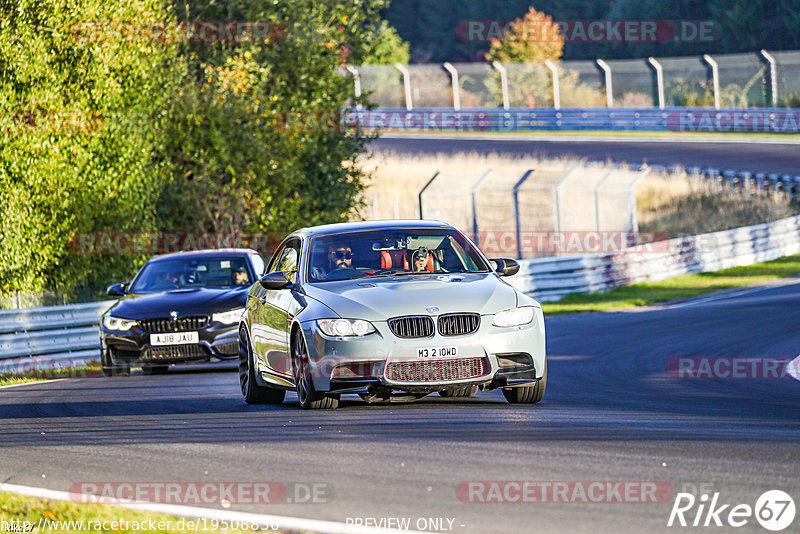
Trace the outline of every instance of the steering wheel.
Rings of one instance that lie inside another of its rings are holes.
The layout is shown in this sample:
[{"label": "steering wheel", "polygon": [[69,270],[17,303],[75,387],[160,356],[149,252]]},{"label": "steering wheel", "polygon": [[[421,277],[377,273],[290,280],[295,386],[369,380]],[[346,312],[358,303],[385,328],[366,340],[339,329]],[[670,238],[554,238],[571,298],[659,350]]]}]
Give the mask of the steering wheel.
[{"label": "steering wheel", "polygon": [[348,267],[335,269],[327,274],[323,279],[323,281],[329,281],[342,280],[353,277],[353,275],[359,275],[359,277],[364,274],[356,269]]}]

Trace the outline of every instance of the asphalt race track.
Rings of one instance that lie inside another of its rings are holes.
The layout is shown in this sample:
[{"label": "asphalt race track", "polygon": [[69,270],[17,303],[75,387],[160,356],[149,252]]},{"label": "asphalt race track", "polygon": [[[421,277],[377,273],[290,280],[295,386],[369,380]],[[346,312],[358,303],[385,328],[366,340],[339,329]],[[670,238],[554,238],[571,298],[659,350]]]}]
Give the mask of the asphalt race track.
[{"label": "asphalt race track", "polygon": [[708,167],[720,169],[799,175],[800,171],[800,144],[791,142],[748,140],[715,140],[660,138],[581,138],[508,136],[433,135],[385,135],[371,144],[373,150],[389,150],[401,153],[454,153],[465,152],[496,153],[520,156],[553,157],[572,157],[604,161],[608,159],[617,162]]},{"label": "asphalt race track", "polygon": [[[696,487],[720,493],[720,502],[752,505],[765,490],[780,489],[797,498],[800,493],[800,382],[793,379],[671,379],[664,370],[673,357],[795,357],[800,351],[800,284],[794,279],[786,284],[656,309],[624,313],[590,314],[548,318],[549,385],[542,405],[508,406],[499,392],[483,393],[471,399],[445,399],[434,396],[406,405],[366,405],[355,397],[336,411],[311,412],[300,410],[293,394],[279,407],[251,407],[242,403],[235,371],[172,371],[164,376],[74,379],[0,390],[0,480],[7,483],[66,490],[77,482],[138,481],[229,481],[327,484],[328,502],[323,504],[234,505],[231,509],[344,522],[349,518],[410,517],[413,526],[418,518],[452,518],[454,532],[630,532],[709,531],[702,528],[666,528],[673,498],[657,503],[464,503],[457,498],[456,487],[466,481],[657,481],[669,483],[675,492]],[[767,532],[753,520],[735,532]],[[799,518],[784,532],[797,532]]]}]

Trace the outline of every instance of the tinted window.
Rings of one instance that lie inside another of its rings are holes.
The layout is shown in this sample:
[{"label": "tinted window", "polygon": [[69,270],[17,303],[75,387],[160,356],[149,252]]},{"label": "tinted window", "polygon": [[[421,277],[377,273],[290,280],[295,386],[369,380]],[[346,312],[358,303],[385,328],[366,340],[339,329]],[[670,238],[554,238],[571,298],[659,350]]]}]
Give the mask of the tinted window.
[{"label": "tinted window", "polygon": [[180,258],[150,262],[144,267],[131,289],[135,293],[146,293],[157,292],[175,289],[196,288],[225,288],[251,285],[252,281],[246,268],[245,257],[190,258]]},{"label": "tinted window", "polygon": [[460,232],[444,229],[409,229],[356,232],[312,238],[309,250],[308,281],[319,282],[357,278],[406,274],[482,272],[488,272],[489,268],[470,242]]}]

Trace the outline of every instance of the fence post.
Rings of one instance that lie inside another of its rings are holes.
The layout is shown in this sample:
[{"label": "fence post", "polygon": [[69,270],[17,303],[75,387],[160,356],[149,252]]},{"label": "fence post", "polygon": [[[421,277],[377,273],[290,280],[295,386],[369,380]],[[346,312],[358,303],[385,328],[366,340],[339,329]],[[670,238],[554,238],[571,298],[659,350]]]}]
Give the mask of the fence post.
[{"label": "fence post", "polygon": [[473,239],[475,244],[479,245],[478,227],[477,216],[476,197],[477,191],[480,185],[484,180],[492,171],[492,169],[487,169],[472,185],[470,191],[473,222]]},{"label": "fence post", "polygon": [[718,64],[710,55],[706,54],[702,57],[708,64],[712,70],[712,79],[714,94],[714,103],[715,109],[719,110],[721,106],[720,102],[719,85],[719,75]]},{"label": "fence post", "polygon": [[[346,65],[346,70],[352,74],[354,79],[354,95],[356,99],[360,99],[362,95],[362,90],[361,85],[360,74],[356,67],[350,65]],[[359,100],[356,107],[358,110],[362,109],[362,105]]]},{"label": "fence post", "polygon": [[514,211],[517,249],[517,255],[518,259],[522,259],[521,238],[521,229],[520,214],[518,198],[518,193],[519,189],[534,171],[532,170],[527,170],[513,188]]},{"label": "fence post", "polygon": [[635,187],[649,174],[651,170],[647,165],[643,165],[639,174],[629,186],[628,197],[628,218],[630,222],[631,231],[633,236],[633,241],[632,245],[638,245],[638,219],[636,207]]},{"label": "fence post", "polygon": [[508,85],[507,70],[500,62],[496,61],[492,61],[493,67],[500,73],[501,79],[501,86],[503,102],[503,108],[508,111],[509,108],[509,96]]},{"label": "fence post", "polygon": [[614,104],[613,93],[612,76],[612,72],[610,67],[605,61],[601,59],[597,59],[596,62],[599,67],[603,70],[605,77],[605,83],[607,106],[608,108],[612,108]]},{"label": "fence post", "polygon": [[656,74],[658,105],[659,109],[665,109],[665,95],[663,73],[663,69],[661,64],[653,57],[649,57],[648,62],[654,69]]},{"label": "fence post", "polygon": [[559,74],[558,67],[556,63],[551,60],[545,60],[545,65],[551,70],[552,74],[552,79],[554,106],[556,110],[560,109],[560,97]]},{"label": "fence post", "polygon": [[561,221],[562,212],[560,204],[560,188],[566,180],[578,167],[574,167],[567,170],[556,182],[553,187],[554,204],[554,208],[556,228],[556,232],[562,232],[562,219]]},{"label": "fence post", "polygon": [[451,74],[452,83],[453,105],[455,111],[459,111],[461,109],[460,100],[460,94],[459,77],[457,69],[449,62],[444,62],[443,65],[446,70]]},{"label": "fence post", "polygon": [[595,219],[595,230],[599,235],[600,229],[599,199],[599,191],[602,186],[606,181],[613,173],[615,169],[612,169],[602,177],[602,178],[595,186],[593,192],[594,199]]},{"label": "fence post", "polygon": [[418,194],[418,212],[420,220],[424,219],[423,215],[423,211],[422,196],[425,191],[434,181],[438,176],[441,173],[437,170],[433,175],[419,191]]},{"label": "fence post", "polygon": [[778,94],[777,71],[777,63],[774,57],[763,48],[760,52],[762,56],[769,64],[770,78],[770,99],[773,107],[777,107],[778,103]]},{"label": "fence post", "polygon": [[399,63],[395,63],[395,68],[400,71],[403,76],[406,107],[408,111],[412,111],[413,109],[410,73],[407,67]]}]

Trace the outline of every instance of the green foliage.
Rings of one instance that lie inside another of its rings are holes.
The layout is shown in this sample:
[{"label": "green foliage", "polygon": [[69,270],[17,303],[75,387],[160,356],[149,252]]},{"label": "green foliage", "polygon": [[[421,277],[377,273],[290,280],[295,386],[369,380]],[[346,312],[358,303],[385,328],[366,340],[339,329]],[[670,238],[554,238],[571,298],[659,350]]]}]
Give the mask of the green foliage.
[{"label": "green foliage", "polygon": [[[342,109],[352,96],[351,80],[336,73],[346,61],[361,62],[381,39],[378,15],[383,0],[250,0],[232,5],[188,3],[175,6],[161,0],[19,0],[11,4],[0,2],[0,228],[0,293],[105,284],[128,278],[144,260],[144,256],[79,254],[69,248],[75,234],[98,232],[286,232],[299,226],[342,221],[357,207],[365,176],[353,163],[368,140],[361,132],[320,124],[319,116]],[[279,30],[266,41],[196,42],[186,39],[174,22],[198,20],[267,21]],[[118,27],[148,24],[161,21],[167,29],[159,38]]]},{"label": "green foliage", "polygon": [[12,4],[0,3],[0,107],[4,121],[0,130],[0,235],[0,292],[40,289],[47,286],[69,288],[92,273],[99,278],[108,278],[130,270],[131,258],[109,257],[99,260],[68,251],[75,234],[103,229],[144,231],[154,229],[157,171],[153,170],[147,116],[156,108],[170,86],[170,78],[163,65],[175,52],[169,45],[156,47],[146,40],[95,40],[89,43],[75,29],[90,20],[99,25],[112,20],[162,20],[169,12],[158,2],[150,0],[130,0],[112,5],[103,0],[78,4],[67,0],[20,0]]},{"label": "green foliage", "polygon": [[408,64],[410,60],[409,48],[409,44],[403,40],[391,26],[385,20],[380,23],[377,32],[377,40],[364,57],[362,63],[363,65],[372,64],[379,65],[399,63],[404,64]]}]

